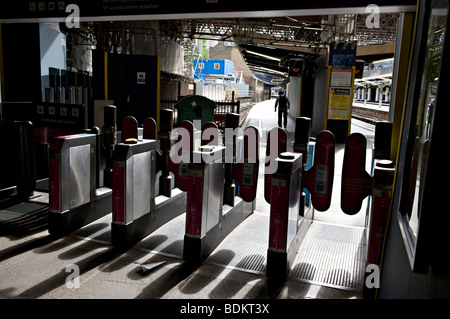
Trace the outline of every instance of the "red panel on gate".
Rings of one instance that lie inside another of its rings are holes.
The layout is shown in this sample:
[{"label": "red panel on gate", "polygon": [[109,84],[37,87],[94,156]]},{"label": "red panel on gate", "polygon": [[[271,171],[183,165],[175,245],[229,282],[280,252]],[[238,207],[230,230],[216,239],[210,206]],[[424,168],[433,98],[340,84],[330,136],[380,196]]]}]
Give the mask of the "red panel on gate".
[{"label": "red panel on gate", "polygon": [[370,229],[368,255],[368,264],[373,264],[380,265],[381,261],[384,239],[386,231],[389,216],[391,201],[391,197],[385,196],[374,196],[372,208],[373,208],[371,225]]},{"label": "red panel on gate", "polygon": [[49,160],[49,210],[52,211],[59,212],[60,208],[60,160],[56,158],[52,157]]},{"label": "red panel on gate", "polygon": [[244,149],[242,159],[238,162],[234,164],[233,171],[233,177],[238,183],[240,187],[240,196],[244,201],[249,202],[253,201],[256,197],[257,186],[259,165],[259,132],[255,127],[251,126],[245,129],[244,134]]},{"label": "red panel on gate", "polygon": [[[267,143],[265,165],[265,173],[264,192],[264,196],[267,203],[271,203],[271,194],[270,196],[271,188],[271,182],[273,170],[274,168],[275,160],[281,153],[286,152],[287,148],[287,136],[286,131],[281,128],[276,127],[269,131],[267,138]],[[276,149],[276,153],[274,154],[271,153],[271,136],[278,136],[277,141],[278,145],[274,147]]]},{"label": "red panel on gate", "polygon": [[273,200],[271,201],[270,214],[269,242],[269,249],[276,251],[286,252],[287,230],[288,209],[289,197],[289,190],[287,185],[283,186],[279,185],[271,185],[271,196]]},{"label": "red panel on gate", "polygon": [[112,208],[113,220],[114,222],[123,223],[125,222],[125,195],[126,197],[125,190],[125,182],[124,173],[125,175],[124,167],[113,166],[112,179],[112,185],[113,189],[112,190]]},{"label": "red panel on gate", "polygon": [[187,192],[186,229],[186,235],[198,237],[202,236],[201,235],[202,211],[202,177],[190,176],[189,179],[190,183],[189,187],[189,191]]},{"label": "red panel on gate", "polygon": [[304,187],[308,189],[311,194],[311,200],[314,208],[320,211],[325,211],[330,207],[331,201],[332,191],[334,176],[335,139],[333,134],[328,131],[322,131],[317,135],[316,140],[314,160],[314,165],[304,173],[303,182]]},{"label": "red panel on gate", "polygon": [[352,215],[358,213],[361,208],[362,202],[371,192],[372,178],[365,170],[366,160],[366,138],[361,133],[354,133],[348,136],[345,147],[342,174],[341,197],[341,208],[345,214]]},{"label": "red panel on gate", "polygon": [[63,144],[63,140],[59,139],[54,139],[50,145],[49,149],[51,155],[49,159],[49,210],[51,211],[60,212],[60,158],[54,156],[60,152]]}]

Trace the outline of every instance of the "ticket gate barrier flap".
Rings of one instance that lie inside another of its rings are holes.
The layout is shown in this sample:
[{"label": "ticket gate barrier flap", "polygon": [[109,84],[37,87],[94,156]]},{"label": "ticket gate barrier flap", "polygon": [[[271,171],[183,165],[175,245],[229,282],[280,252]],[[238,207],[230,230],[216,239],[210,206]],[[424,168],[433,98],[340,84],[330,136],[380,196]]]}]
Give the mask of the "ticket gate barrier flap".
[{"label": "ticket gate barrier flap", "polygon": [[311,200],[314,208],[320,211],[325,211],[330,207],[332,194],[334,175],[335,142],[334,134],[326,130],[319,133],[316,138],[314,161],[313,166],[308,170],[304,172],[303,186],[308,189],[311,194]]},{"label": "ticket gate barrier flap", "polygon": [[121,142],[124,143],[127,139],[132,138],[138,139],[138,123],[136,119],[132,116],[127,116],[122,120],[121,127]]},{"label": "ticket gate barrier flap", "polygon": [[112,206],[113,216],[113,223],[127,224],[149,212],[154,209],[155,203],[155,195],[154,182],[155,178],[156,144],[156,140],[143,140],[134,142],[130,140],[128,142],[117,144],[114,151],[113,162],[113,202]]},{"label": "ticket gate barrier flap", "polygon": [[233,175],[239,186],[240,196],[245,202],[252,202],[256,197],[258,179],[259,161],[259,134],[257,128],[249,125],[244,131],[243,140],[243,153],[240,159],[234,164]]},{"label": "ticket gate barrier flap", "polygon": [[344,156],[342,173],[341,196],[341,208],[343,212],[349,215],[353,215],[359,212],[361,208],[362,202],[367,196],[371,194],[372,188],[372,176],[365,171],[366,159],[366,138],[361,133],[352,133],[347,137]]},{"label": "ticket gate barrier flap", "polygon": [[[285,130],[279,127],[275,127],[268,132],[267,138],[267,142],[265,164],[265,172],[264,179],[265,177],[264,186],[264,197],[267,203],[271,204],[271,184],[272,174],[275,169],[275,159],[282,153],[287,151],[287,134]],[[274,143],[277,146],[273,146]]]},{"label": "ticket gate barrier flap", "polygon": [[300,204],[300,189],[302,174],[302,155],[298,153],[284,152],[276,159],[278,163],[277,172],[273,174],[271,184],[271,203],[270,214],[269,237],[269,243],[267,253],[267,276],[273,279],[280,280],[285,280],[287,274],[291,264],[294,260],[296,252],[300,244],[299,235],[299,228],[301,220],[299,216]]},{"label": "ticket gate barrier flap", "polygon": [[143,139],[147,139],[156,140],[156,135],[157,137],[156,130],[157,132],[156,122],[153,118],[149,117],[145,119],[143,126]]}]

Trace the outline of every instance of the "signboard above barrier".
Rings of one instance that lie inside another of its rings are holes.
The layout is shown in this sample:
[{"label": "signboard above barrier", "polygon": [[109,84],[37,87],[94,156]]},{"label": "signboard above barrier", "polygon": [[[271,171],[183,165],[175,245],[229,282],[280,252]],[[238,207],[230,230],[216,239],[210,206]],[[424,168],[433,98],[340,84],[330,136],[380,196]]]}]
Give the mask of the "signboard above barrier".
[{"label": "signboard above barrier", "polygon": [[[281,0],[276,2],[265,0],[259,1],[257,7],[251,2],[232,0],[197,0],[178,2],[175,6],[171,1],[155,0],[75,0],[68,1],[49,0],[18,0],[14,1],[0,1],[0,22],[66,22],[68,26],[79,27],[79,21],[98,21],[162,19],[178,19],[199,17],[198,14],[208,14],[209,18],[213,12],[215,18],[235,17],[258,17],[283,16],[287,14],[308,15],[325,15],[334,10],[343,11],[347,14],[365,14],[367,6],[371,4],[371,0],[361,1],[356,6],[354,0],[345,0],[337,2],[333,0],[322,0],[312,3],[304,3],[294,0]],[[399,12],[414,11],[416,7],[414,2],[406,0],[389,1],[385,0],[380,0],[376,2],[380,8],[380,12]]]}]

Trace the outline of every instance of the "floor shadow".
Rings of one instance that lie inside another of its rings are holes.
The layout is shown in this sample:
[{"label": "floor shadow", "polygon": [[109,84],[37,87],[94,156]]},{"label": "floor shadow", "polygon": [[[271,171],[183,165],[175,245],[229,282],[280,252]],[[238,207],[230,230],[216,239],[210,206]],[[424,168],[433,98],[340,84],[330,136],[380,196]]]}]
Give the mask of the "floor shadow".
[{"label": "floor shadow", "polygon": [[[195,294],[201,291],[213,281],[226,268],[218,267],[216,269],[216,273],[206,276],[200,273],[196,274],[187,281],[180,290],[185,294]],[[229,264],[234,257],[235,257],[235,253],[230,250],[224,249],[214,253],[226,257],[226,259],[222,259],[221,263]]]},{"label": "floor shadow", "polygon": [[[224,278],[209,294],[209,298],[217,299],[226,299],[233,298],[250,280],[254,280],[259,277],[254,277],[250,274],[241,276],[237,272],[232,272]],[[246,269],[249,264],[253,266],[256,265],[256,268],[260,268],[265,262],[265,257],[258,254],[255,254],[244,257],[236,266],[236,268]],[[236,280],[235,276],[239,276],[240,280]],[[254,298],[253,296],[249,298]],[[258,296],[255,297],[258,298]]]},{"label": "floor shadow", "polygon": [[[53,290],[65,285],[66,279],[68,275],[65,268],[62,268],[59,272],[38,284],[22,292],[17,298],[38,298],[48,293]],[[115,249],[111,248],[105,252],[101,252],[96,254],[77,262],[76,264],[79,268],[80,274],[84,274],[97,267],[112,260],[117,257],[119,253]],[[32,275],[34,268],[30,266],[30,275]]]},{"label": "floor shadow", "polygon": [[[149,264],[163,261],[167,262],[160,267],[143,275],[138,264],[134,270],[129,272],[127,276],[133,280],[138,280],[148,276],[154,276],[156,271],[161,273],[161,275],[151,282],[135,299],[158,299],[162,297],[174,287],[187,278],[198,268],[194,267],[189,267],[185,265],[185,263],[173,258],[160,255],[155,255],[141,264]],[[179,241],[176,241],[167,247],[170,249],[174,249],[171,245],[180,245]],[[177,266],[171,267],[170,264],[181,263]]]},{"label": "floor shadow", "polygon": [[6,248],[1,251],[0,258],[0,262],[16,256],[31,250],[37,249],[46,245],[50,243],[54,240],[51,236],[48,235],[43,237],[38,238],[34,238],[25,242]]}]

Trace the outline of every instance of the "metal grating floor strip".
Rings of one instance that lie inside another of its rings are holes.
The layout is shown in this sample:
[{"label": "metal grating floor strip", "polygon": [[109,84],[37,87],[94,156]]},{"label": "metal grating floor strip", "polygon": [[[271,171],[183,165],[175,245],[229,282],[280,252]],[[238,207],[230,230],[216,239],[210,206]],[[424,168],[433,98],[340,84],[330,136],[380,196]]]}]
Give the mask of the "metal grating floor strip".
[{"label": "metal grating floor strip", "polygon": [[268,244],[269,222],[269,216],[255,212],[250,216],[241,224],[228,236],[223,241],[209,257],[204,261],[207,263],[223,266],[228,268],[237,269],[259,274],[264,274],[266,269],[266,257]]},{"label": "metal grating floor strip", "polygon": [[353,227],[329,224],[315,221],[312,224],[301,245],[290,272],[289,277],[292,279],[309,282],[341,289],[361,291],[364,277],[365,252],[364,237],[364,228],[360,227]]},{"label": "metal grating floor strip", "polygon": [[136,248],[151,252],[177,258],[181,258],[183,257],[185,225],[186,214],[183,213],[156,230],[134,246]]}]

